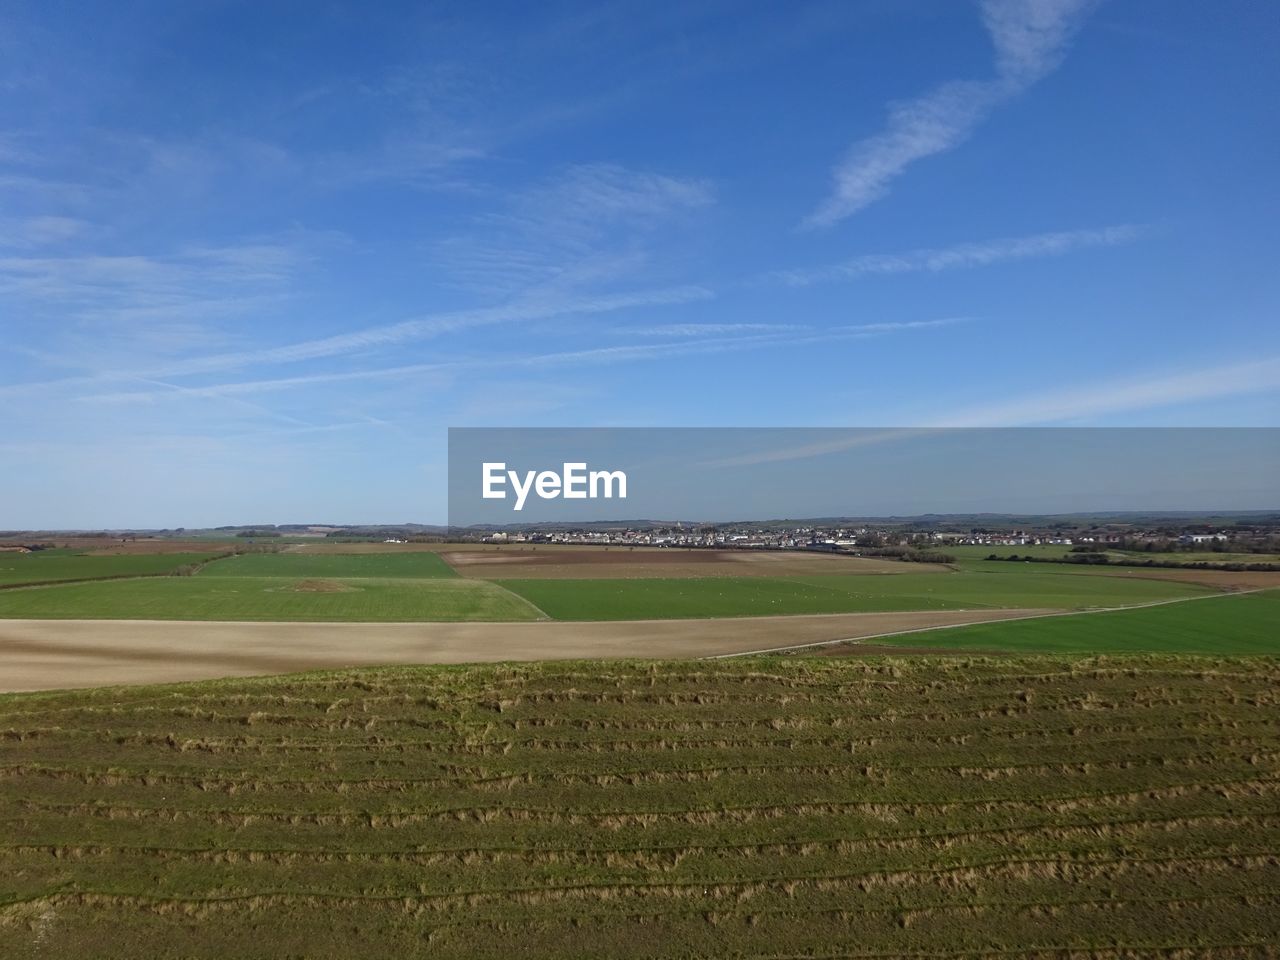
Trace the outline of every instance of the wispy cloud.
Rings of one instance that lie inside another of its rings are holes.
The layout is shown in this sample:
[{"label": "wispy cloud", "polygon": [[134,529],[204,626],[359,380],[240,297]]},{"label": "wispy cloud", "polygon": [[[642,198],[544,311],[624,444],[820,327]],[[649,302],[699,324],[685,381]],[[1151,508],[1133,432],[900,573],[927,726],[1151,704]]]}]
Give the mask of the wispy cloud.
[{"label": "wispy cloud", "polygon": [[1079,249],[1116,246],[1129,243],[1141,236],[1144,228],[1130,224],[1102,228],[1042,233],[1028,236],[960,244],[943,248],[926,248],[895,254],[866,254],[840,263],[818,267],[775,271],[768,278],[793,286],[806,286],[823,282],[855,279],[862,276],[942,271],[986,266],[1006,262],[1064,255]]},{"label": "wispy cloud", "polygon": [[955,428],[990,428],[1052,425],[1164,407],[1200,400],[1265,393],[1280,393],[1280,356],[1266,359],[1167,374],[1150,374],[1127,380],[1094,383],[1067,390],[1021,396],[999,404],[973,408],[957,413],[923,417],[920,426],[852,431],[828,440],[765,449],[705,462],[709,467],[736,467],[783,461],[803,460]]},{"label": "wispy cloud", "polygon": [[269,349],[213,355],[177,363],[168,368],[171,374],[199,373],[256,366],[281,364],[367,352],[371,350],[487,326],[584,314],[602,314],[631,308],[678,304],[710,299],[714,294],[704,286],[679,287],[574,298],[528,298],[495,307],[447,312],[320,339],[304,341]]},{"label": "wispy cloud", "polygon": [[[790,348],[879,337],[890,333],[943,327],[963,322],[964,318],[943,318],[934,320],[861,324],[809,330],[800,334],[760,333],[737,336],[721,336],[609,346],[546,353],[485,357],[332,372],[181,388],[184,395],[195,397],[236,396],[336,384],[414,378],[432,374],[485,369],[530,368],[544,369],[555,366],[594,366],[655,359],[664,359],[766,348]],[[150,391],[129,391],[85,396],[80,399],[112,403],[151,402],[156,395]],[[164,384],[165,389],[174,389],[172,384]]]},{"label": "wispy cloud", "polygon": [[759,450],[748,453],[704,461],[701,466],[716,468],[729,468],[808,459],[858,448],[864,446],[888,442],[924,432],[917,428],[871,429],[843,434],[830,440]]},{"label": "wispy cloud", "polygon": [[984,24],[996,49],[998,75],[1008,85],[1020,90],[1058,67],[1066,52],[1067,44],[1081,24],[1081,18],[1098,0],[983,0],[982,9]]},{"label": "wispy cloud", "polygon": [[848,325],[830,328],[837,332],[871,335],[901,331],[928,329],[946,327],[969,322],[971,318],[967,317],[957,316],[919,321],[882,322],[877,323]]},{"label": "wispy cloud", "polygon": [[545,188],[534,191],[520,203],[517,215],[545,219],[551,216],[562,224],[576,224],[589,235],[601,223],[625,220],[630,222],[658,220],[682,211],[704,207],[714,202],[714,193],[709,182],[701,179],[676,177],[640,170],[634,170],[615,164],[588,164],[571,167],[562,178]]},{"label": "wispy cloud", "polygon": [[819,326],[812,324],[744,323],[704,323],[664,324],[645,327],[620,327],[613,330],[615,334],[632,336],[703,337],[729,336],[744,334],[766,337],[771,336],[783,338],[787,335],[803,334],[810,335],[840,335],[853,334],[872,335],[901,331],[948,326],[968,321],[968,317],[950,317],[921,321],[901,321]]},{"label": "wispy cloud", "polygon": [[24,249],[34,248],[62,242],[73,238],[84,232],[89,227],[85,221],[71,217],[47,215],[22,218],[0,219],[0,246]]},{"label": "wispy cloud", "polygon": [[[59,388],[74,388],[151,378],[176,377],[223,372],[261,366],[276,366],[326,358],[368,354],[407,343],[489,326],[583,315],[603,314],[633,308],[683,304],[711,299],[715,293],[704,287],[686,286],[573,298],[557,297],[532,297],[493,307],[440,313],[325,338],[301,341],[273,348],[162,359],[142,367],[108,369],[92,375],[0,385],[0,397],[40,393]],[[353,371],[351,375],[326,375],[329,382],[366,379],[364,371]],[[305,376],[263,382],[286,386],[311,382]],[[431,364],[406,369],[437,369]]]},{"label": "wispy cloud", "polygon": [[678,177],[612,164],[573,165],[550,178],[503,198],[497,209],[474,218],[465,233],[443,239],[432,246],[432,260],[445,283],[465,289],[514,293],[534,287],[581,291],[626,278],[648,265],[655,252],[651,243],[661,230],[687,223],[689,216],[715,202],[711,183],[697,178]]},{"label": "wispy cloud", "polygon": [[1280,393],[1280,356],[1231,364],[1099,382],[1066,389],[1033,394],[994,404],[972,407],[930,419],[930,426],[1014,426],[1048,424],[1084,420],[1205,400],[1256,394]]},{"label": "wispy cloud", "polygon": [[189,246],[176,252],[131,254],[97,253],[60,254],[60,248],[22,251],[22,255],[0,256],[0,301],[13,321],[42,334],[28,338],[32,357],[49,367],[101,373],[120,371],[153,375],[194,351],[225,349],[236,340],[226,326],[245,317],[272,318],[298,291],[296,281],[311,262],[320,240],[313,236],[293,236],[275,240],[257,240],[239,244]]},{"label": "wispy cloud", "polygon": [[174,254],[88,254],[57,256],[0,256],[0,296],[23,298],[30,306],[55,307],[60,317],[109,318],[117,315],[134,316],[136,311],[162,307],[173,317],[187,307],[258,293],[263,287],[286,283],[310,257],[300,244],[286,242],[253,242],[239,245],[191,247]]},{"label": "wispy cloud", "polygon": [[853,214],[885,195],[892,181],[918,160],[950,150],[965,141],[993,109],[1018,95],[1059,66],[1072,35],[1095,0],[983,0],[982,18],[996,50],[996,75],[993,80],[952,80],[917,98],[891,105],[885,130],[855,144],[834,171],[834,191],[802,224],[807,227],[829,226]]},{"label": "wispy cloud", "polygon": [[696,337],[726,335],[745,333],[776,333],[813,329],[810,325],[743,322],[745,323],[681,323],[661,324],[644,327],[615,327],[609,332],[621,336],[664,337]]}]

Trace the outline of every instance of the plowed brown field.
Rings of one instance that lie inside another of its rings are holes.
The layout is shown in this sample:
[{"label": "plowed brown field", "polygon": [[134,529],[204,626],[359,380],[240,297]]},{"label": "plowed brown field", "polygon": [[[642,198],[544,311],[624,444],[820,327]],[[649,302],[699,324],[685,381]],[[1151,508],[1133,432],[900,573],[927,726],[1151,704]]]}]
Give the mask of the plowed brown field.
[{"label": "plowed brown field", "polygon": [[491,548],[487,550],[450,550],[441,556],[463,576],[481,579],[609,579],[740,576],[779,577],[830,574],[885,574],[943,572],[946,566],[815,553],[769,551],[692,549],[565,548],[549,550],[541,548]]}]

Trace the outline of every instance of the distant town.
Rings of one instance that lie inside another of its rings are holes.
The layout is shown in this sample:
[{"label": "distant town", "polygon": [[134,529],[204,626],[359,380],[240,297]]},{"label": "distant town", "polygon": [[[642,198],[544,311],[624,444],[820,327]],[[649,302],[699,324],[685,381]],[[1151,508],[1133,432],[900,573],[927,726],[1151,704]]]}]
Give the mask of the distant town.
[{"label": "distant town", "polygon": [[1273,555],[1280,551],[1280,525],[1273,517],[1269,521],[1208,525],[1202,522],[1174,522],[1145,526],[1122,523],[1065,525],[1059,520],[1050,525],[991,529],[974,526],[967,530],[924,529],[907,522],[840,524],[799,523],[792,525],[674,525],[643,528],[473,531],[458,538],[496,544],[556,544],[619,547],[647,547],[817,551],[945,562],[952,548],[987,548],[1000,557],[1016,555],[1014,548],[1062,548],[1052,553],[1076,554],[1078,559],[1105,552],[1248,554]]},{"label": "distant town", "polygon": [[1174,561],[1265,562],[1273,564],[1280,551],[1280,512],[1221,513],[1209,514],[1088,514],[1047,516],[965,515],[928,515],[920,517],[850,518],[705,523],[672,521],[614,521],[578,525],[548,524],[496,528],[423,525],[262,524],[193,529],[82,531],[0,531],[0,549],[36,549],[75,537],[125,541],[158,539],[229,538],[263,544],[327,540],[377,542],[392,544],[455,542],[518,546],[563,545],[633,548],[732,549],[828,552],[946,563],[952,550],[969,557],[984,549],[997,559],[1064,557],[1080,562],[1126,561],[1126,554],[1149,554],[1148,563],[1159,563],[1161,554],[1189,554]]}]

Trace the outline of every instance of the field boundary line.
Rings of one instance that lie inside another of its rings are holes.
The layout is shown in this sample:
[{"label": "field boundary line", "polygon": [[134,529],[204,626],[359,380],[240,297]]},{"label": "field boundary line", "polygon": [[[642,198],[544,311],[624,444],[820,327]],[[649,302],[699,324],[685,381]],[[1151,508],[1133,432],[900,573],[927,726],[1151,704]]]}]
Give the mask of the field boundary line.
[{"label": "field boundary line", "polygon": [[[1027,620],[1092,615],[1226,597],[1234,597],[1266,592],[1274,588],[1264,587],[1194,596],[1173,598],[1126,605],[1078,610],[1067,610],[1016,616],[887,632],[859,637],[811,642],[750,651],[711,655],[699,658],[705,660],[726,659],[840,645],[858,646],[877,639],[974,626],[990,623],[1009,623]],[[970,651],[975,655],[979,655],[981,651]]]},{"label": "field boundary line", "polygon": [[[548,613],[528,598],[506,587],[498,581],[488,581],[464,576],[459,574],[458,579],[471,582],[487,583],[531,608],[538,613],[540,621],[553,621],[557,618],[551,617]],[[518,621],[493,621],[497,622],[520,622]]]},{"label": "field boundary line", "polygon": [[[0,584],[0,591],[7,591],[27,589],[37,589],[91,583],[164,578],[174,578],[194,576],[210,561],[206,561],[197,565],[197,569],[188,574],[182,574],[171,571],[152,573],[118,574],[100,576],[8,584]],[[1,619],[20,619],[18,618],[0,618]]]}]

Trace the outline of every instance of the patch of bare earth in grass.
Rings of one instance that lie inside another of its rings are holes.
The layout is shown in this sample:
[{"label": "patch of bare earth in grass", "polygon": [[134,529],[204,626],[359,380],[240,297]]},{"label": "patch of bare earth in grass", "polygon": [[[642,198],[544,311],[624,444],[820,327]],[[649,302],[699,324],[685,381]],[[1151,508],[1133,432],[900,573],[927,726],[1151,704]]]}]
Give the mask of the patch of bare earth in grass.
[{"label": "patch of bare earth in grass", "polygon": [[304,593],[342,593],[358,591],[358,587],[346,582],[330,579],[303,579],[292,583],[285,587],[279,588],[289,592]]}]

